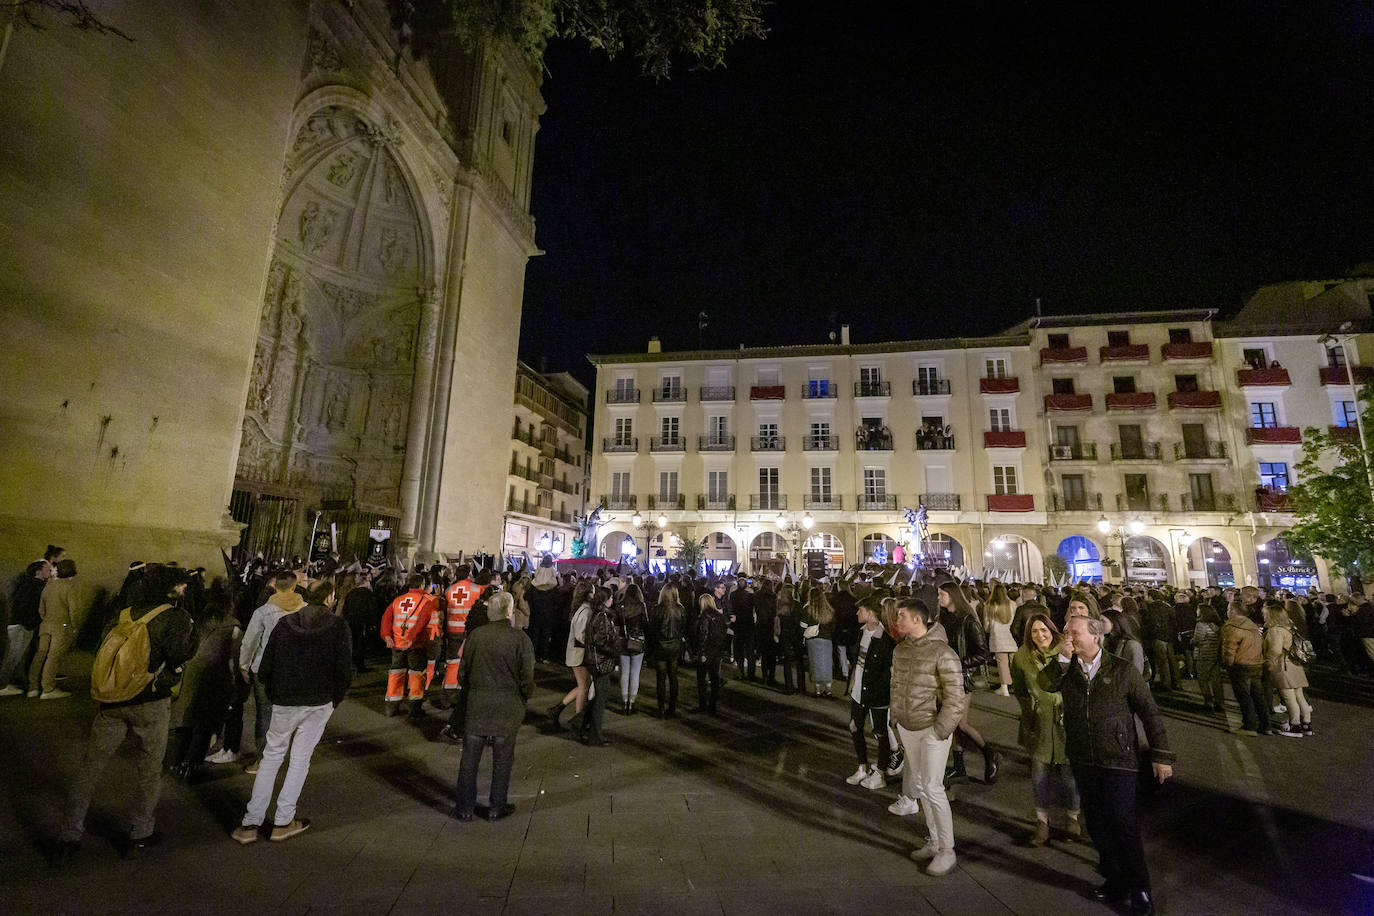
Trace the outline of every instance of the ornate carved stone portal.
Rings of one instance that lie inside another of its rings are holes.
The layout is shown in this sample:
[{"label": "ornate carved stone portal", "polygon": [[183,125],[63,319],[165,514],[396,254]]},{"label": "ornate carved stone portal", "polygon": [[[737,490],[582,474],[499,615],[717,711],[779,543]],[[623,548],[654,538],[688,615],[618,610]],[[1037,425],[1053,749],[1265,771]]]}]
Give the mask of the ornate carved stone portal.
[{"label": "ornate carved stone portal", "polygon": [[394,154],[399,139],[393,125],[373,125],[346,108],[326,108],[312,115],[296,136],[286,163],[290,183],[281,215],[264,300],[237,469],[240,485],[313,500],[343,499],[399,516],[402,474],[428,257],[412,188]]}]

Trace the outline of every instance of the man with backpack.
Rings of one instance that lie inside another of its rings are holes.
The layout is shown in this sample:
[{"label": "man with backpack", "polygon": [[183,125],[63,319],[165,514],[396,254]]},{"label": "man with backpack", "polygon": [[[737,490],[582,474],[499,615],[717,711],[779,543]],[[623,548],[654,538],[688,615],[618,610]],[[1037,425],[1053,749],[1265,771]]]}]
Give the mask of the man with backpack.
[{"label": "man with backpack", "polygon": [[154,831],[154,812],[160,793],[162,763],[168,739],[171,691],[180,674],[181,667],[195,652],[194,626],[189,613],[176,605],[187,585],[179,572],[162,565],[149,568],[143,601],[122,611],[105,633],[92,670],[92,695],[99,703],[84,756],[69,794],[54,855],[55,865],[67,862],[79,847],[92,794],[103,770],[131,732],[137,742],[136,781],[125,854],[157,844],[162,837]]}]

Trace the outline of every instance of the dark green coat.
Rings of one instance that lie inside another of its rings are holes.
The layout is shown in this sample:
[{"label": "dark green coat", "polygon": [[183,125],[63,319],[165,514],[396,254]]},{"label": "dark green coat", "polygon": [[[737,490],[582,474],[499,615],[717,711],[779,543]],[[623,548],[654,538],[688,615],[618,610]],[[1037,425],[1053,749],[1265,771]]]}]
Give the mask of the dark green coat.
[{"label": "dark green coat", "polygon": [[507,621],[497,620],[468,633],[458,674],[464,713],[462,730],[465,734],[514,738],[524,718],[526,703],[534,690],[534,653],[531,641],[524,631],[512,628]]},{"label": "dark green coat", "polygon": [[1021,707],[1021,717],[1018,741],[1034,760],[1052,764],[1067,764],[1063,718],[1063,698],[1060,692],[1049,689],[1050,676],[1058,671],[1046,672],[1047,666],[1058,664],[1056,646],[1046,655],[1028,644],[1022,646],[1013,656],[1011,689]]}]

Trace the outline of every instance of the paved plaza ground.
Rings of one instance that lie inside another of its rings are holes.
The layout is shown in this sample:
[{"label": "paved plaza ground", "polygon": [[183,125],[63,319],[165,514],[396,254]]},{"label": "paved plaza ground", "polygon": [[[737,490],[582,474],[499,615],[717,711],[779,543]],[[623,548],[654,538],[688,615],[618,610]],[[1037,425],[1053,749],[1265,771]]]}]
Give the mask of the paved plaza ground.
[{"label": "paved plaza ground", "polygon": [[[361,676],[318,747],[299,809],[312,829],[289,842],[237,846],[226,835],[239,821],[253,779],[236,766],[216,768],[204,782],[188,786],[167,778],[158,814],[166,844],[140,858],[121,860],[111,841],[120,823],[118,801],[131,782],[127,758],[112,763],[94,806],[83,850],[63,871],[48,867],[42,853],[94,708],[88,700],[0,700],[0,909],[7,913],[742,913],[1063,914],[1111,912],[1084,896],[1096,882],[1092,847],[1056,842],[1038,850],[1021,845],[1033,824],[1025,757],[1014,749],[1015,700],[980,692],[973,721],[1008,754],[1003,777],[991,788],[974,781],[959,789],[954,809],[959,865],[947,878],[928,878],[906,855],[925,833],[920,817],[897,818],[885,810],[898,788],[874,792],[843,783],[854,767],[843,703],[782,694],[740,681],[727,685],[718,719],[688,714],[676,721],[607,714],[614,747],[589,749],[561,734],[546,734],[542,712],[572,681],[565,668],[540,666],[539,687],[517,748],[513,818],[460,824],[449,816],[459,751],[436,739],[443,722],[435,712],[419,724],[381,714],[381,672]],[[1374,887],[1356,876],[1374,874],[1374,802],[1369,787],[1374,740],[1367,695],[1350,702],[1315,701],[1315,739],[1245,738],[1229,734],[1183,699],[1168,705],[1168,730],[1179,755],[1175,781],[1146,802],[1146,839],[1160,911],[1181,914],[1374,912]],[[88,656],[72,657],[68,687],[82,691]],[[653,708],[654,679],[647,671],[640,705]],[[685,708],[693,705],[692,673],[684,668]]]}]

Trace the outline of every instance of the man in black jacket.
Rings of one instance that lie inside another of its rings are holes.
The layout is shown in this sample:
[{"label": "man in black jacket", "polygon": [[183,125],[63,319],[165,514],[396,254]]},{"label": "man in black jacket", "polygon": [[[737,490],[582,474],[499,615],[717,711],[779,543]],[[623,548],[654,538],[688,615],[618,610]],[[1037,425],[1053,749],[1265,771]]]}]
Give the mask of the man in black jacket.
[{"label": "man in black jacket", "polygon": [[[114,756],[130,732],[138,743],[135,798],[130,820],[127,853],[157,844],[161,836],[154,831],[154,812],[160,793],[162,764],[168,736],[172,688],[179,679],[182,665],[195,653],[196,645],[190,614],[176,605],[187,587],[183,575],[167,566],[154,566],[147,571],[145,595],[147,599],[129,610],[133,621],[157,612],[146,625],[150,648],[148,671],[157,674],[136,697],[123,702],[99,704],[85,752],[70,790],[55,853],[55,861],[61,865],[74,854],[84,833],[84,822],[96,783],[110,758]],[[118,621],[112,618],[110,628]]]},{"label": "man in black jacket", "polygon": [[1092,894],[1099,902],[1116,903],[1130,897],[1132,916],[1148,916],[1153,913],[1149,878],[1138,822],[1137,799],[1138,768],[1135,717],[1141,718],[1149,744],[1154,776],[1161,784],[1171,776],[1174,754],[1170,751],[1162,719],[1144,678],[1128,661],[1102,651],[1102,618],[1075,616],[1067,620],[1067,634],[1074,654],[1047,668],[1051,691],[1062,691],[1067,754],[1080,792],[1083,817],[1100,859],[1099,869],[1106,882]]},{"label": "man in black jacket", "polygon": [[264,749],[242,824],[231,835],[241,845],[255,842],[266,816],[278,771],[289,747],[290,761],[276,805],[275,822],[269,839],[280,842],[307,830],[311,821],[295,817],[296,805],[309,769],[311,756],[334,709],[342,702],[352,678],[350,633],[345,621],[331,613],[335,598],[334,581],[325,579],[311,583],[305,607],[281,618],[268,639],[258,671],[271,704],[272,714]]}]

